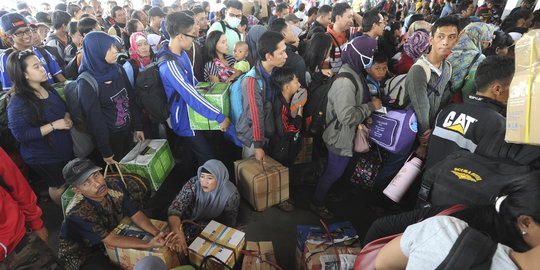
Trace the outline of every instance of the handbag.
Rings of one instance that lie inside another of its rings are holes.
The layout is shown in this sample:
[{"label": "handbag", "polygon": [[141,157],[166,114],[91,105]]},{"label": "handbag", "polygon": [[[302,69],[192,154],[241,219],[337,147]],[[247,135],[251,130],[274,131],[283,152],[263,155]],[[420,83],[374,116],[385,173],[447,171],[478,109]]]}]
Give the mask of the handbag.
[{"label": "handbag", "polygon": [[[360,252],[357,256],[355,262],[354,266],[354,270],[375,270],[375,261],[378,254],[384,246],[394,239],[402,235],[403,233],[392,235],[377,239],[367,244]],[[448,216],[463,210],[467,206],[460,204],[456,204],[447,209],[440,212],[435,216]],[[420,222],[421,220],[417,221]]]},{"label": "handbag", "polygon": [[[107,164],[103,173],[105,179],[109,178],[113,178],[120,179],[124,186],[130,198],[137,207],[143,210],[151,196],[151,186],[149,180],[136,174],[128,173],[123,173],[119,164],[109,165]],[[116,167],[116,172],[112,172],[112,167]]]},{"label": "handbag", "polygon": [[396,110],[390,111],[386,114],[383,115],[379,114],[373,114],[372,117],[373,122],[370,130],[369,137],[376,143],[383,148],[392,153],[404,155],[409,154],[416,139],[417,130],[417,121],[415,113],[411,106],[407,109],[403,110]]},{"label": "handbag", "polygon": [[355,165],[350,181],[354,186],[366,189],[371,190],[374,184],[374,180],[382,167],[383,163],[387,156],[387,152],[382,150],[377,146],[371,148],[368,152],[364,153],[358,154],[358,160]]},{"label": "handbag", "polygon": [[355,138],[354,143],[354,151],[358,153],[365,153],[369,151],[370,150],[369,137],[369,130],[364,124],[360,124],[357,129]]},{"label": "handbag", "polygon": [[[407,108],[402,110],[392,110],[385,114],[372,114],[372,121],[373,121],[370,132],[370,138],[381,147],[392,153],[403,155],[408,155],[411,151],[413,145],[416,140],[416,135],[418,131],[418,127],[417,118],[413,107],[411,105]],[[435,86],[427,85],[427,96],[434,94],[438,96],[442,94],[437,91],[438,87],[443,80],[445,65],[442,65],[442,73],[436,81]],[[426,60],[422,58],[416,62],[424,67]],[[430,70],[427,74],[431,74]],[[428,76],[428,83],[430,77]]]},{"label": "handbag", "polygon": [[73,152],[75,156],[81,158],[85,158],[90,155],[95,148],[95,144],[94,144],[92,136],[90,134],[82,132],[78,130],[74,127],[73,126],[70,130],[70,134],[72,138],[73,144]]}]

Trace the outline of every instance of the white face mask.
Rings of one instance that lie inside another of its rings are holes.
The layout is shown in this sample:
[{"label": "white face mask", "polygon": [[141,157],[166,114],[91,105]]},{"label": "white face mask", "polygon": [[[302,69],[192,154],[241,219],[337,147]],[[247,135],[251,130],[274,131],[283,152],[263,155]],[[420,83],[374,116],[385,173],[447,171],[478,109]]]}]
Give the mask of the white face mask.
[{"label": "white face mask", "polygon": [[230,27],[235,28],[240,24],[241,20],[239,18],[235,17],[227,17],[225,20],[228,24]]},{"label": "white face mask", "polygon": [[373,64],[373,57],[369,57],[359,52],[355,46],[353,44],[351,40],[349,43],[347,43],[344,49],[345,52],[346,50],[349,46],[353,48],[353,49],[361,58],[361,59],[364,69],[369,69]]}]

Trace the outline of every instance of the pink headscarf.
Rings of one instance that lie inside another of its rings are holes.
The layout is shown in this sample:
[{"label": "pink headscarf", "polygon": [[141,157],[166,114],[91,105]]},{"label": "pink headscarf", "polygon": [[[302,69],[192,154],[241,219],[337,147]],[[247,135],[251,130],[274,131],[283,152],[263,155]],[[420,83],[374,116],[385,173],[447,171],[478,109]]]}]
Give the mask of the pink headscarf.
[{"label": "pink headscarf", "polygon": [[145,39],[146,41],[146,35],[141,32],[134,32],[130,37],[130,43],[131,45],[129,50],[130,58],[134,60],[139,68],[148,66],[149,65],[151,60],[150,56],[144,57],[141,56],[138,48],[137,41],[141,39]]}]

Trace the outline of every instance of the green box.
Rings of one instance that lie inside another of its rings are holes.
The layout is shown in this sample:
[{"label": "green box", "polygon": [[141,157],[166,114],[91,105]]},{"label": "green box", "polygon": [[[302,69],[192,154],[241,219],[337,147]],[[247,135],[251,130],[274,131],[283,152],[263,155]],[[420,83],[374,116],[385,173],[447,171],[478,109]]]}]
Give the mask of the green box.
[{"label": "green box", "polygon": [[68,206],[75,196],[81,196],[81,200],[82,199],[82,195],[81,194],[77,194],[73,191],[71,186],[68,186],[64,192],[61,197],[62,211],[65,217],[66,213],[67,215]]},{"label": "green box", "polygon": [[[224,116],[229,116],[230,106],[229,89],[230,83],[221,83],[200,82],[196,87],[197,91],[211,104],[218,108]],[[219,122],[207,119],[188,106],[188,114],[189,118],[190,126],[192,130],[220,130]]]},{"label": "green box", "polygon": [[120,162],[127,173],[133,173],[146,178],[150,180],[153,190],[157,191],[161,185],[165,180],[172,170],[175,164],[173,156],[167,140],[163,139],[157,139],[153,140],[146,140],[137,144]]},{"label": "green box", "polygon": [[63,100],[66,101],[65,95],[65,91],[64,91],[66,86],[71,82],[73,82],[70,80],[65,80],[67,81],[55,83],[52,85]]}]

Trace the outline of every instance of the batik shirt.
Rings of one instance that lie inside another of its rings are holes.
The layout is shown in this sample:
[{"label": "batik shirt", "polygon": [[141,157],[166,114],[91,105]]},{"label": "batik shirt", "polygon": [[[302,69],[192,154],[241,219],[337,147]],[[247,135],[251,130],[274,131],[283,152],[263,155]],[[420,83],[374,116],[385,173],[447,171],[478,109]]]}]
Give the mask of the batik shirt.
[{"label": "batik shirt", "polygon": [[67,269],[77,269],[92,255],[100,252],[104,252],[104,246],[102,242],[119,224],[124,215],[130,217],[138,212],[138,208],[132,202],[122,182],[116,179],[107,179],[108,192],[104,205],[85,197],[80,194],[76,194],[66,208],[66,216],[61,226],[58,256]]}]

